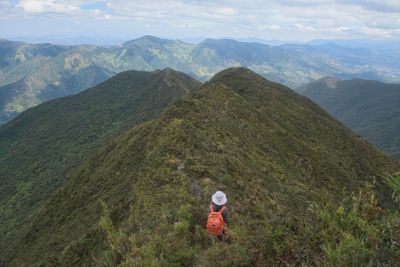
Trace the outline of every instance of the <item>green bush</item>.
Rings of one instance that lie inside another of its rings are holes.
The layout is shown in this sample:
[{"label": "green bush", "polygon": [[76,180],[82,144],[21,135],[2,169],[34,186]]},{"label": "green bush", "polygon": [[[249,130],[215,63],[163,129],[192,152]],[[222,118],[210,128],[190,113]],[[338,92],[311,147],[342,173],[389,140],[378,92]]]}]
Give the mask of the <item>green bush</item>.
[{"label": "green bush", "polygon": [[393,191],[393,198],[396,202],[400,202],[400,173],[397,173],[397,174],[386,176],[384,178],[386,183]]}]

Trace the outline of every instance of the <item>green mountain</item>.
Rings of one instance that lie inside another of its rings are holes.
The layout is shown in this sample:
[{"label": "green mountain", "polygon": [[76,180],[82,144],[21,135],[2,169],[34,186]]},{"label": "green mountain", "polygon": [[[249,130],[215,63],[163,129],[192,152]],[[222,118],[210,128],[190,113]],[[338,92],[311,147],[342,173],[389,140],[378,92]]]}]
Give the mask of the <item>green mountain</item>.
[{"label": "green mountain", "polygon": [[[5,73],[5,77],[13,77],[12,82],[0,87],[0,124],[5,123],[27,108],[35,106],[45,101],[73,94],[99,83],[110,77],[114,72],[103,67],[92,55],[100,53],[97,47],[83,46],[78,48],[72,47],[59,53],[55,53],[47,57],[38,56],[29,61],[23,63]],[[25,70],[28,64],[28,72],[21,71],[21,67]],[[1,81],[6,84],[9,81]]]},{"label": "green mountain", "polygon": [[315,58],[309,54],[302,53],[295,50],[291,50],[278,46],[269,46],[264,44],[240,42],[233,40],[218,40],[208,39],[197,45],[193,51],[192,56],[194,61],[200,63],[198,64],[205,67],[203,72],[208,79],[217,72],[228,67],[244,66],[249,68],[269,79],[276,81],[295,87],[317,77],[320,73],[331,72],[334,66],[329,66],[329,62],[324,62],[322,65],[321,58]]},{"label": "green mountain", "polygon": [[301,89],[304,95],[308,97],[317,103],[335,117],[364,138],[381,149],[394,156],[400,159],[400,105],[400,84],[387,84],[375,81],[357,79],[351,80],[339,80],[332,78],[325,78],[309,84],[308,84]]},{"label": "green mountain", "polygon": [[208,39],[198,44],[193,50],[192,55],[193,61],[199,64],[203,68],[202,74],[209,78],[216,72],[228,67],[244,66],[249,68],[267,78],[287,85],[291,87],[296,88],[306,83],[329,75],[337,77],[356,77],[392,81],[398,81],[398,70],[400,66],[398,59],[398,53],[389,48],[387,51],[342,47],[334,44],[312,45],[290,45],[270,46],[258,43],[240,42],[228,39]]},{"label": "green mountain", "polygon": [[399,81],[400,54],[391,50],[372,50],[342,47],[334,44],[310,45],[289,45],[273,46],[257,43],[242,42],[226,39],[219,40],[208,39],[196,45],[174,40],[163,39],[152,36],[146,36],[127,42],[119,46],[107,47],[88,45],[65,46],[46,44],[30,44],[0,40],[0,87],[0,94],[7,96],[0,99],[3,104],[0,108],[0,124],[8,121],[24,110],[50,99],[73,94],[101,82],[119,72],[132,69],[149,71],[169,67],[179,70],[204,81],[209,79],[216,73],[226,68],[242,66],[247,67],[267,78],[296,88],[311,81],[327,76],[350,78],[355,77],[382,80],[390,82]]},{"label": "green mountain", "polygon": [[185,43],[178,40],[171,40],[163,39],[152,36],[145,36],[138,39],[126,42],[120,47],[115,48],[117,61],[117,69],[125,68],[128,69],[133,69],[131,68],[146,70],[152,70],[156,68],[163,68],[168,67],[181,70],[190,69],[190,53],[194,46],[194,45]]},{"label": "green mountain", "polygon": [[[376,150],[306,98],[297,94],[286,87],[266,80],[247,69],[235,68],[218,73],[191,96],[173,104],[154,119],[136,126],[125,127],[118,136],[109,138],[102,146],[69,172],[64,184],[39,207],[32,212],[28,222],[17,227],[21,235],[11,238],[1,250],[4,263],[13,266],[216,266],[340,265],[393,265],[400,255],[397,246],[400,217],[394,213],[390,189],[384,184],[380,175],[398,170],[399,163]],[[232,214],[227,240],[221,243],[208,238],[204,228],[210,196],[218,188],[227,193]],[[69,131],[65,126],[63,133],[74,138],[69,132],[89,123],[74,115],[76,122]],[[67,98],[51,102],[60,110],[68,109]],[[91,90],[78,98],[87,101],[97,95]],[[61,144],[65,143],[55,134],[51,134]],[[110,81],[117,83],[121,79],[117,76]],[[7,127],[23,118],[22,114]],[[18,165],[17,161],[10,162],[7,166]],[[40,112],[42,105],[32,111]],[[126,114],[128,118],[135,119],[134,115]],[[370,184],[376,178],[375,186]]]},{"label": "green mountain", "polygon": [[27,43],[11,41],[3,39],[0,39],[1,54],[2,54],[0,66],[2,71],[5,71],[21,64],[36,57],[40,56],[45,57],[52,57],[56,55],[64,50],[64,51],[68,48],[65,46],[46,44],[27,44]]},{"label": "green mountain", "polygon": [[75,95],[47,102],[24,112],[10,122],[0,127],[0,221],[1,251],[6,251],[11,248],[11,244],[18,234],[19,228],[26,224],[32,214],[49,195],[66,181],[74,167],[79,165],[101,145],[112,136],[128,128],[156,117],[170,104],[188,95],[195,89],[200,86],[199,82],[182,73],[176,72],[168,69],[161,71],[148,72],[132,71],[123,72],[95,87]]},{"label": "green mountain", "polygon": [[[127,43],[120,47],[105,48],[88,45],[72,46],[57,53],[53,53],[46,57],[41,56],[33,59],[28,73],[21,71],[22,66],[4,70],[4,77],[16,77],[8,85],[9,79],[0,82],[7,85],[0,88],[0,124],[5,123],[27,108],[35,106],[48,100],[73,94],[102,82],[116,73],[130,69],[143,70],[152,70],[164,68],[170,66],[184,69],[180,53],[184,53],[191,46],[178,41],[163,40],[153,37],[144,37]],[[20,47],[24,44],[11,42],[6,44],[11,47],[15,46],[14,56],[18,58]],[[46,45],[42,45],[41,49],[46,50]],[[27,58],[27,63],[32,56]],[[2,46],[0,42],[0,52]]]},{"label": "green mountain", "polygon": [[47,44],[29,44],[20,42],[16,42],[0,39],[0,73],[2,73],[0,81],[0,86],[18,81],[33,72],[48,60],[72,48],[71,46],[66,46]]},{"label": "green mountain", "polygon": [[46,101],[80,92],[82,88],[86,88],[99,83],[107,79],[112,73],[98,66],[94,65],[86,67],[75,73],[68,70],[59,70],[55,64],[47,64],[46,67],[42,67],[39,71],[20,80],[14,83],[0,87],[0,125],[7,122],[29,107],[33,107]]}]

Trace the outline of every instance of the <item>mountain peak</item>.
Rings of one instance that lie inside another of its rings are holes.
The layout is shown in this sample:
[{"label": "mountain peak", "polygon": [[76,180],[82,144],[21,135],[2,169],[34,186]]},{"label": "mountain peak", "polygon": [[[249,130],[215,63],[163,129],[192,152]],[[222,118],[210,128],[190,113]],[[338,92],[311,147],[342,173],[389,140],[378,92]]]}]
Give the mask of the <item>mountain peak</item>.
[{"label": "mountain peak", "polygon": [[209,38],[204,40],[199,44],[221,44],[238,43],[242,43],[238,41],[233,39],[226,38],[220,39],[215,39]]},{"label": "mountain peak", "polygon": [[161,73],[174,73],[178,74],[179,73],[183,73],[178,71],[177,71],[169,67],[167,67],[163,69],[162,68]]},{"label": "mountain peak", "polygon": [[208,83],[218,83],[223,84],[232,89],[241,95],[250,98],[254,101],[259,101],[257,95],[262,94],[266,89],[270,94],[280,93],[287,93],[290,89],[282,85],[268,80],[259,75],[253,71],[247,68],[243,67],[234,67],[222,71],[216,74]]},{"label": "mountain peak", "polygon": [[193,78],[187,74],[173,69],[168,67],[165,68],[161,70],[156,70],[157,76],[157,77],[160,81],[164,82],[169,85],[175,84],[176,85],[186,81],[190,81],[191,83],[195,84],[199,87],[200,87],[202,83]]},{"label": "mountain peak", "polygon": [[260,77],[261,79],[261,76],[260,76],[251,70],[245,67],[233,67],[226,69],[219,72],[209,81],[218,81],[216,80],[231,78],[241,76],[239,77],[246,76],[248,77],[246,78],[253,78]]},{"label": "mountain peak", "polygon": [[136,44],[157,44],[164,45],[170,43],[178,42],[178,41],[167,39],[165,39],[150,35],[146,35],[136,39],[128,41],[123,44],[123,46],[128,46]]},{"label": "mountain peak", "polygon": [[163,39],[159,37],[151,35],[145,35],[141,37],[140,37],[134,40],[142,40],[157,41],[165,40],[167,39]]}]

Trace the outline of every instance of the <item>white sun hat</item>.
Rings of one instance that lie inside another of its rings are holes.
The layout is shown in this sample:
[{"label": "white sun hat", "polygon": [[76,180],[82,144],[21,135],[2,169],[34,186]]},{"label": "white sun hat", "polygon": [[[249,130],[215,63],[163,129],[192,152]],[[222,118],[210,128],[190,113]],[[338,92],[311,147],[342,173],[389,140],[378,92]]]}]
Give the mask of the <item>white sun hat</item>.
[{"label": "white sun hat", "polygon": [[221,206],[227,203],[227,201],[226,194],[221,191],[219,191],[215,192],[212,196],[212,202],[215,204],[219,206]]}]

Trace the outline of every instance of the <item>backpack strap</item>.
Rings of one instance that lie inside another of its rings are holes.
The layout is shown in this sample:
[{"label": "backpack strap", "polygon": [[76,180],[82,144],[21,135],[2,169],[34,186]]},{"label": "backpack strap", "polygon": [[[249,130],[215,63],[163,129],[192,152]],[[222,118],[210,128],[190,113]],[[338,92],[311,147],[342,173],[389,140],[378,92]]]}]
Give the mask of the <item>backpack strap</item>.
[{"label": "backpack strap", "polygon": [[210,213],[213,212],[214,212],[213,205],[211,203],[209,209],[210,209]]},{"label": "backpack strap", "polygon": [[221,214],[225,211],[226,207],[224,206],[217,212]]}]

